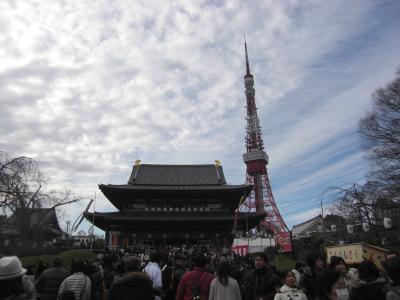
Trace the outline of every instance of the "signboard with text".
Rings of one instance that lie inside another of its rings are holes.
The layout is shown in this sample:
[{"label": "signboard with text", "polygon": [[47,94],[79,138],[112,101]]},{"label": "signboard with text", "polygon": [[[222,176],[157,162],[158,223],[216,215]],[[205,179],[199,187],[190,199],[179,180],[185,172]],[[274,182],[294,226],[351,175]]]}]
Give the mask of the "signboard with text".
[{"label": "signboard with text", "polygon": [[337,256],[341,257],[345,260],[346,264],[356,264],[360,263],[364,260],[369,260],[373,262],[379,269],[383,269],[381,263],[385,258],[385,254],[389,252],[389,250],[379,247],[368,244],[362,243],[358,243],[356,244],[352,244],[326,247],[327,259],[327,263],[329,263],[332,256]]}]

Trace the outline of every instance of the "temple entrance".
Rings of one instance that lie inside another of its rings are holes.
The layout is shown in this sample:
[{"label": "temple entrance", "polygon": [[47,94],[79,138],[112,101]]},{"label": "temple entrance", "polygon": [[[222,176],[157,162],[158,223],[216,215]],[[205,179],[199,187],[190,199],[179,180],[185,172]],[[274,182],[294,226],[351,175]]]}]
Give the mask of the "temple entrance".
[{"label": "temple entrance", "polygon": [[184,244],[185,244],[185,240],[178,236],[174,236],[170,238],[169,237],[167,241],[166,241],[168,245],[171,245],[177,247],[181,247],[183,243]]},{"label": "temple entrance", "polygon": [[139,241],[139,244],[146,248],[150,248],[154,245],[154,241],[152,240],[143,240]]},{"label": "temple entrance", "polygon": [[212,245],[212,244],[211,240],[198,240],[197,244],[200,246],[204,246],[208,247]]}]

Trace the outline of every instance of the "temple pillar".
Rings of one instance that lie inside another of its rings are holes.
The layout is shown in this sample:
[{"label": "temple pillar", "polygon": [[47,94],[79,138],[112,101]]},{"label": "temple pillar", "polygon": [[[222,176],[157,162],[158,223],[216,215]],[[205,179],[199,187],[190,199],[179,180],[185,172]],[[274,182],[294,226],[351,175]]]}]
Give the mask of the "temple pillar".
[{"label": "temple pillar", "polygon": [[118,231],[109,231],[108,236],[109,234],[108,246],[111,247],[117,247],[119,246],[119,242],[120,232]]}]

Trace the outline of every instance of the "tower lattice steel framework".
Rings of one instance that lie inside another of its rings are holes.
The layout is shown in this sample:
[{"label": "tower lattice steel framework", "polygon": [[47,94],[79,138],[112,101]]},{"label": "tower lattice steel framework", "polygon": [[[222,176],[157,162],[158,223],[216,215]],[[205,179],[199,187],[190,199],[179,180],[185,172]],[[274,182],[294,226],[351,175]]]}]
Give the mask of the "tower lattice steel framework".
[{"label": "tower lattice steel framework", "polygon": [[253,190],[243,204],[247,210],[267,213],[265,220],[260,224],[268,230],[276,235],[288,231],[287,227],[276,205],[267,173],[268,156],[264,149],[264,145],[261,130],[260,122],[257,113],[257,109],[255,99],[254,78],[250,71],[246,41],[245,44],[246,72],[244,78],[246,101],[247,114],[246,119],[247,123],[245,140],[246,152],[242,157],[246,165],[246,183],[253,185]]}]

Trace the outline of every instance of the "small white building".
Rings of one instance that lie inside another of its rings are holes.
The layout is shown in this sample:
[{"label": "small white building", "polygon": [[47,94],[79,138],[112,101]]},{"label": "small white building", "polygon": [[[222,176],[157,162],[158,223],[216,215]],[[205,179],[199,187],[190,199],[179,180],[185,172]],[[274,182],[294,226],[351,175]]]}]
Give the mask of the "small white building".
[{"label": "small white building", "polygon": [[275,246],[275,240],[272,236],[270,237],[263,237],[241,238],[235,238],[232,245],[232,250],[236,253],[242,256],[247,254],[259,252],[264,252],[265,248],[273,246]]}]

